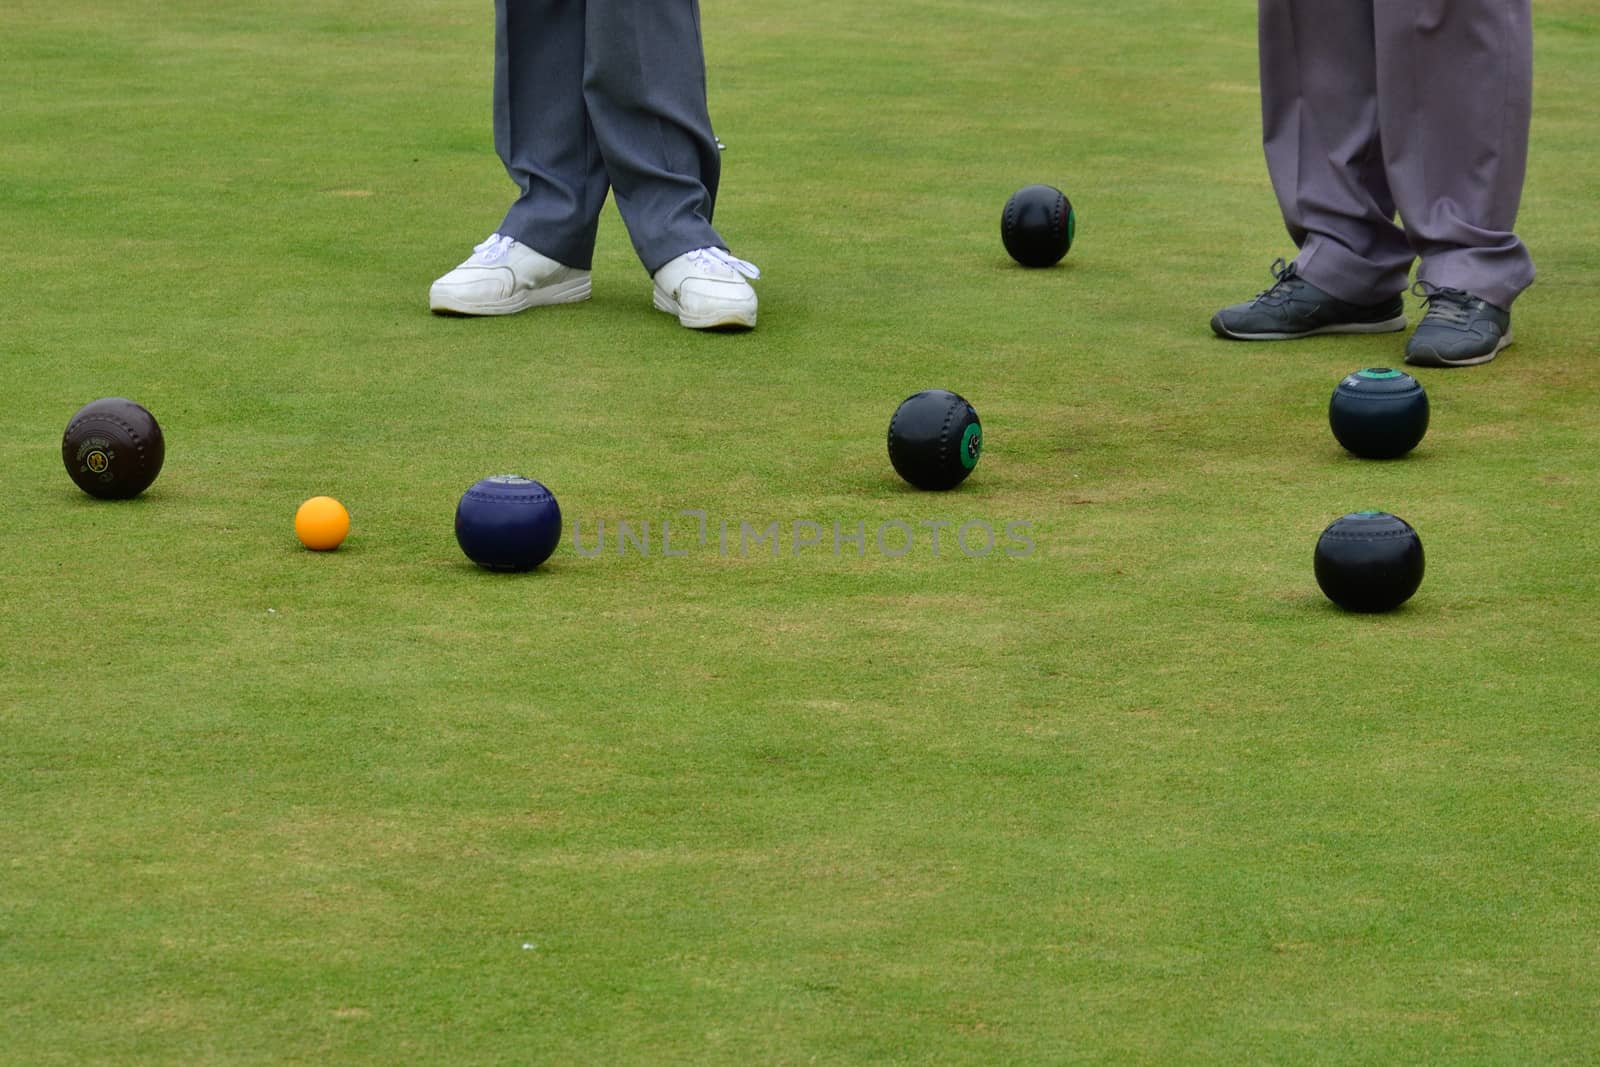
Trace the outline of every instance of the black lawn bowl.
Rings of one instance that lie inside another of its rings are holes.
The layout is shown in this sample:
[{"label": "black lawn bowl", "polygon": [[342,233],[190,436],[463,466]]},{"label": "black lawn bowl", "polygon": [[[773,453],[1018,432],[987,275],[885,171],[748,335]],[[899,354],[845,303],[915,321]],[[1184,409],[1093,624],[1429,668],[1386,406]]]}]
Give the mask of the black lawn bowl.
[{"label": "black lawn bowl", "polygon": [[1009,255],[1022,266],[1033,268],[1049,267],[1060,261],[1071,247],[1075,230],[1075,217],[1071,203],[1062,191],[1049,185],[1029,185],[1019,190],[1008,199],[1002,215],[1001,233],[1004,246]]},{"label": "black lawn bowl", "polygon": [[895,470],[911,485],[924,490],[948,490],[960,484],[975,468],[982,450],[982,431],[978,416],[972,405],[959,395],[942,389],[930,389],[913,394],[900,404],[890,422],[887,441],[889,457]]},{"label": "black lawn bowl", "polygon": [[1324,594],[1338,606],[1350,612],[1377,613],[1391,611],[1409,599],[1419,587],[1424,575],[1424,552],[1417,531],[1401,518],[1385,512],[1363,511],[1344,515],[1329,525],[1319,537],[1314,554],[1315,577]]},{"label": "black lawn bowl", "polygon": [[1335,438],[1346,450],[1359,457],[1378,460],[1398,458],[1411,451],[1423,438],[1429,425],[1429,403],[1425,390],[1415,378],[1398,370],[1380,367],[1364,369],[1350,374],[1338,383],[1330,399],[1328,413],[1330,427]]}]

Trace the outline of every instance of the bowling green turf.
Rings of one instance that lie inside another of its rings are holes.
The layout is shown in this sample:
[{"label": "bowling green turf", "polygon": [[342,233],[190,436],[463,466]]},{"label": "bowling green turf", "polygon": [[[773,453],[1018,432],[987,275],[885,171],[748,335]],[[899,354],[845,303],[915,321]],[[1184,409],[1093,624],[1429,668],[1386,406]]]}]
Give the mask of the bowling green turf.
[{"label": "bowling green turf", "polygon": [[[500,320],[441,320],[426,313],[426,286],[493,228],[512,191],[491,151],[489,5],[418,1],[8,0],[0,20],[0,478],[0,1063],[1534,1063],[1591,1059],[1600,1009],[1600,725],[1596,718],[1600,281],[1593,118],[1600,25],[1589,0],[1537,4],[1537,111],[1522,222],[1541,280],[1516,307],[1516,345],[1484,369],[1424,373],[1434,425],[1416,454],[1382,465],[1344,456],[1326,432],[1325,403],[1344,373],[1398,360],[1404,335],[1248,346],[1209,336],[1211,310],[1260,290],[1287,245],[1260,157],[1252,6],[1216,0],[703,3],[713,116],[727,152],[717,220],[736,252],[764,269],[758,331],[699,336],[657,312],[614,210],[602,222],[592,302]],[[1320,597],[1310,570],[1316,534],[1338,514],[1371,506],[1400,513],[1422,533],[1429,573],[1414,601],[1388,617],[1345,616]],[[569,534],[547,567],[522,577],[481,573],[459,555],[450,529],[456,498],[477,478],[510,470],[543,480],[559,495]],[[76,491],[57,458],[61,429],[80,403],[109,394],[145,402],[167,429],[167,468],[144,498],[104,505]],[[892,475],[882,436],[898,400],[930,385],[961,391],[982,414],[988,448],[958,492],[920,495]],[[1063,186],[1078,207],[1078,244],[1059,268],[1027,273],[1003,257],[997,223],[1008,193],[1033,181]],[[355,530],[337,553],[311,554],[292,539],[294,508],[317,493],[343,500]]]}]

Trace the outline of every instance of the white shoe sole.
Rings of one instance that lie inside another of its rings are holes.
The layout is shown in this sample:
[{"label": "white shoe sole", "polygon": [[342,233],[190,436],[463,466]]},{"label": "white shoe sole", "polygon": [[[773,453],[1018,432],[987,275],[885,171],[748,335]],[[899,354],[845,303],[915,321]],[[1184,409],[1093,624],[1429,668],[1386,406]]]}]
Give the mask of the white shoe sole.
[{"label": "white shoe sole", "polygon": [[454,299],[448,293],[442,294],[430,289],[430,309],[433,313],[448,316],[489,316],[514,314],[534,307],[579,302],[591,298],[592,282],[589,273],[580,276],[532,289],[520,290],[507,300],[485,303],[476,303]]},{"label": "white shoe sole", "polygon": [[730,308],[700,315],[687,315],[677,302],[659,288],[654,288],[654,307],[658,310],[675,315],[683,326],[693,329],[721,329],[732,330],[753,329],[756,325],[757,312],[753,307],[747,310]]},{"label": "white shoe sole", "polygon": [[1315,336],[1339,334],[1373,334],[1403,331],[1408,324],[1404,315],[1371,323],[1347,323],[1335,324],[1299,333],[1246,333],[1230,331],[1224,326],[1221,330],[1222,334],[1231,339],[1253,341],[1290,340]]},{"label": "white shoe sole", "polygon": [[1458,360],[1449,360],[1443,359],[1430,349],[1415,353],[1408,353],[1405,357],[1405,361],[1408,365],[1446,368],[1482,365],[1491,361],[1504,349],[1512,343],[1514,337],[1509,332],[1503,335],[1494,349],[1484,355]]}]

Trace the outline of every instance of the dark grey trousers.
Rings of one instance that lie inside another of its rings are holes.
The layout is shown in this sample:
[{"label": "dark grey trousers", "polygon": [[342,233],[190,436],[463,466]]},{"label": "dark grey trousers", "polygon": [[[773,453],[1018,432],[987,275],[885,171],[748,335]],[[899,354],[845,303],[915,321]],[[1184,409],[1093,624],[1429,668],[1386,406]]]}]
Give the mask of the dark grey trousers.
[{"label": "dark grey trousers", "polygon": [[1534,279],[1530,252],[1513,231],[1526,167],[1532,84],[1531,0],[1259,0],[1259,45],[1264,141],[1269,172],[1289,234],[1299,248],[1296,270],[1314,285],[1345,301],[1374,304],[1404,290],[1412,260],[1420,258],[1419,279],[1434,286],[1459,288],[1505,309]]},{"label": "dark grey trousers", "polygon": [[698,0],[496,0],[494,130],[496,149],[521,193],[498,230],[569,267],[590,268],[599,218],[609,188],[612,192],[637,254],[649,272],[695,247],[726,247],[711,222],[721,165],[708,114]]}]

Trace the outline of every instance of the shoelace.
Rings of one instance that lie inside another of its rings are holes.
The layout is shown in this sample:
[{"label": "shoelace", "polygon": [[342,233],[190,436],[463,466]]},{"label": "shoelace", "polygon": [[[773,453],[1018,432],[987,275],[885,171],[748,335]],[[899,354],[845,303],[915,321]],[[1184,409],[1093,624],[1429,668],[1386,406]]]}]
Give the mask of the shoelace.
[{"label": "shoelace", "polygon": [[494,233],[489,236],[486,240],[474,247],[474,259],[483,264],[491,264],[503,260],[508,254],[514,241],[510,236]]},{"label": "shoelace", "polygon": [[1470,320],[1469,305],[1473,298],[1463,290],[1445,287],[1435,287],[1419,280],[1412,287],[1411,292],[1422,299],[1427,307],[1426,318],[1438,320],[1453,326],[1464,327]]},{"label": "shoelace", "polygon": [[760,279],[760,269],[753,264],[733,256],[724,249],[713,247],[708,247],[694,250],[688,253],[690,262],[701,268],[715,273],[732,272],[751,279]]},{"label": "shoelace", "polygon": [[1285,302],[1288,297],[1287,284],[1296,277],[1293,265],[1288,263],[1281,257],[1273,261],[1270,272],[1275,279],[1274,285],[1261,292],[1253,299],[1252,304],[1261,303],[1271,307]]}]

